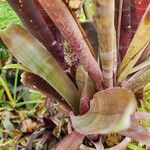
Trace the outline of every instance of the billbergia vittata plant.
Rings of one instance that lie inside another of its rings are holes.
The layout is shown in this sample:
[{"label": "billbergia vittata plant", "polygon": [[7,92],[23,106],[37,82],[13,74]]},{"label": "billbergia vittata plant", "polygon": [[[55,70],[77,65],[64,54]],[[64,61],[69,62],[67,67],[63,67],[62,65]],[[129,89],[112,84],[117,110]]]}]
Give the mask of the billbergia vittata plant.
[{"label": "billbergia vittata plant", "polygon": [[[22,68],[26,68],[24,73],[21,74],[23,84],[33,90],[38,91],[50,98],[59,106],[59,110],[67,116],[68,122],[68,135],[66,135],[56,144],[54,149],[59,150],[66,150],[91,149],[83,141],[88,138],[94,145],[95,149],[99,150],[106,149],[102,142],[102,137],[105,135],[118,133],[124,139],[112,149],[118,150],[125,147],[131,138],[144,144],[150,147],[150,133],[138,122],[142,119],[150,120],[150,114],[136,111],[139,99],[137,92],[142,91],[144,86],[150,81],[149,55],[150,49],[150,7],[149,0],[145,1],[123,0],[93,0],[95,11],[95,15],[92,19],[88,12],[88,0],[22,0],[7,0],[8,2],[15,11],[22,21],[25,27],[16,24],[12,24],[0,32],[0,36],[3,41],[16,59],[22,64]],[[85,26],[79,22],[79,14],[83,6],[87,18],[89,19],[88,24],[95,30],[93,38],[87,37],[83,28]],[[54,115],[49,122],[57,127],[58,123]],[[72,54],[72,58],[68,58],[68,50]],[[8,69],[10,65],[3,67]]]}]

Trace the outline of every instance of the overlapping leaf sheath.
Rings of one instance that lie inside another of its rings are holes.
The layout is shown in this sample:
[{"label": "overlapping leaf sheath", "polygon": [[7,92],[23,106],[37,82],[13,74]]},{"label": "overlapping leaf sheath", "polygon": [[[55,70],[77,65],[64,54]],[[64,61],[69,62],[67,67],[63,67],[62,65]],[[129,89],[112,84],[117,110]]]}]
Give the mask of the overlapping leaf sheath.
[{"label": "overlapping leaf sheath", "polygon": [[88,74],[81,65],[79,65],[76,71],[76,82],[79,90],[80,96],[81,94],[80,103],[80,114],[82,115],[86,113],[89,109],[89,104],[91,99],[92,99],[95,92],[95,87],[92,80],[89,76]]},{"label": "overlapping leaf sheath", "polygon": [[45,21],[53,35],[54,39],[56,40],[56,44],[51,46],[53,47],[52,48],[54,52],[54,55],[53,55],[58,62],[59,62],[63,69],[66,69],[67,67],[67,65],[64,58],[64,40],[61,33],[60,32],[51,19],[45,11],[38,1],[39,0],[34,0],[34,2],[36,6],[40,12]]},{"label": "overlapping leaf sheath", "polygon": [[113,87],[113,73],[117,72],[116,71],[117,62],[116,61],[116,33],[114,23],[114,17],[115,11],[114,7],[115,1],[113,0],[105,1],[107,0],[94,0],[95,4],[96,12],[96,23],[98,31],[100,48],[100,59],[102,68],[102,72],[103,76],[104,84],[106,88]]},{"label": "overlapping leaf sheath", "polygon": [[[7,0],[8,2],[15,11],[22,21],[26,27],[50,52],[54,57],[61,65],[61,66],[65,68],[66,66],[64,58],[63,49],[63,47],[61,41],[58,40],[54,34],[59,36],[60,38],[60,34],[58,30],[54,25],[54,23],[50,20],[52,19],[48,19],[47,22],[43,19],[47,19],[45,18],[47,17],[43,18],[43,17],[40,12],[37,8],[35,4],[36,4],[37,4],[37,0],[35,0],[36,3],[35,2],[34,4],[34,0]],[[51,29],[54,28],[55,31],[53,35],[53,33]],[[51,28],[48,27],[52,26],[51,27]],[[39,4],[38,6],[40,7]],[[46,14],[44,15],[46,16]],[[48,26],[47,24],[48,22]]]},{"label": "overlapping leaf sheath", "polygon": [[125,80],[129,73],[136,63],[137,61],[140,57],[144,51],[145,49],[148,45],[150,41],[150,9],[150,3],[149,5],[138,28],[136,33],[133,38],[125,56],[120,66],[119,65],[118,76],[118,82],[120,82],[120,83],[124,80]]},{"label": "overlapping leaf sheath", "polygon": [[33,71],[33,73],[37,74],[47,81],[68,103],[75,111],[78,111],[79,105],[79,94],[77,89],[73,83],[63,71],[57,62],[47,50],[42,45],[37,39],[20,26],[13,24],[6,29],[0,32],[0,36],[11,52],[16,58],[31,70]]},{"label": "overlapping leaf sheath", "polygon": [[102,81],[101,76],[101,71],[98,64],[97,63],[90,52],[89,48],[83,37],[82,33],[81,33],[79,28],[76,22],[68,9],[62,0],[50,0],[52,1],[46,0],[39,0],[39,1],[48,14],[55,24],[59,29],[62,33],[65,38],[75,51],[80,61],[84,67],[89,73],[95,84],[98,90],[102,88],[101,81]]}]

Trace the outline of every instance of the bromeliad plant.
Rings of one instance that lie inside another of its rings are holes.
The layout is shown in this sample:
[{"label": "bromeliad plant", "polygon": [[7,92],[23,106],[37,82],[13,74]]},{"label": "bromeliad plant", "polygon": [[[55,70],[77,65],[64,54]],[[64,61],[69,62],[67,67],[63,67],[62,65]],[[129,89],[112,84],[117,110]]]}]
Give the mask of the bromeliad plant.
[{"label": "bromeliad plant", "polygon": [[[7,0],[12,7],[16,12],[24,24],[27,30],[20,26],[13,24],[0,32],[0,36],[16,59],[28,68],[28,72],[23,72],[21,82],[31,89],[41,92],[63,106],[63,110],[67,110],[67,117],[71,120],[70,129],[68,135],[57,144],[55,149],[73,150],[82,149],[91,149],[86,145],[81,144],[85,137],[93,141],[94,138],[98,139],[98,143],[94,143],[96,149],[104,149],[101,139],[102,135],[113,133],[118,133],[129,138],[125,138],[122,142],[113,148],[117,150],[126,146],[130,138],[139,141],[150,147],[150,134],[139,122],[140,119],[150,119],[150,114],[136,112],[137,104],[136,92],[142,89],[150,80],[150,75],[149,62],[148,58],[150,41],[150,5],[148,0],[144,7],[146,10],[143,16],[134,36],[132,32],[135,28],[134,24],[130,19],[135,15],[136,11],[132,12],[126,8],[131,8],[131,2],[114,0],[93,0],[95,8],[95,19],[99,42],[99,55],[100,56],[96,56],[90,43],[87,39],[78,19],[79,8],[81,8],[84,0],[71,1],[63,0]],[[69,45],[71,52],[78,58],[72,62],[70,67],[65,60],[64,51],[66,41]],[[50,121],[55,123],[57,127],[57,122],[53,116]],[[132,38],[132,40],[127,50],[126,46]],[[99,57],[100,65],[96,62],[96,58]],[[134,3],[133,8],[137,9],[138,5]],[[72,67],[76,72],[75,76]],[[126,53],[123,58],[124,53]]]}]

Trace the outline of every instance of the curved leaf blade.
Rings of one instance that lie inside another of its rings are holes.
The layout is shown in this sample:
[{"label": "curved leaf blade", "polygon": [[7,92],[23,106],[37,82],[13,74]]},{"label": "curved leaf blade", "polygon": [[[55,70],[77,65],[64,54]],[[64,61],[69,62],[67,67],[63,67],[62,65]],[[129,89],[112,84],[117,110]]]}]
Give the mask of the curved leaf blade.
[{"label": "curved leaf blade", "polygon": [[68,106],[68,105],[64,99],[58,94],[60,93],[57,93],[51,85],[42,78],[39,76],[33,73],[29,72],[25,72],[21,74],[21,81],[24,85],[30,89],[32,89],[32,90],[40,92],[48,97],[50,97],[55,98],[53,99],[60,103],[69,111],[73,110]]},{"label": "curved leaf blade", "polygon": [[69,78],[63,71],[57,62],[49,52],[39,43],[37,39],[20,26],[19,25],[11,24],[7,29],[3,30],[0,32],[0,36],[11,52],[18,60],[19,61],[33,71],[33,73],[40,75],[43,79],[44,79],[62,96],[74,110],[78,111],[79,105],[79,94],[77,89],[73,83]]},{"label": "curved leaf blade", "polygon": [[73,127],[74,127],[77,132],[88,135],[89,134],[102,134],[116,132],[126,129],[130,127],[130,115],[135,111],[136,107],[136,100],[133,94],[127,90],[122,88],[112,88],[114,89],[110,89],[99,92],[95,94],[93,99],[91,101],[90,105],[90,109],[85,115],[79,116],[75,116],[72,114],[70,115]]}]

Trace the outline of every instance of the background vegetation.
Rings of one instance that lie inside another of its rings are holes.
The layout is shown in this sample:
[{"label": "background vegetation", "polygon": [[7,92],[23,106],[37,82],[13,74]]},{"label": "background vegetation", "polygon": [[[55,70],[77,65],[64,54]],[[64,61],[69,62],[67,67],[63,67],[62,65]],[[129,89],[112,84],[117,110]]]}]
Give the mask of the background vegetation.
[{"label": "background vegetation", "polygon": [[[45,105],[46,106],[43,101],[40,100],[46,98],[41,94],[30,91],[26,88],[20,83],[20,77],[21,71],[18,69],[3,69],[4,65],[12,63],[17,63],[16,61],[7,50],[7,49],[1,40],[0,41],[0,149],[3,150],[13,149],[10,147],[16,139],[16,136],[20,134],[19,133],[23,131],[27,131],[31,132],[32,130],[38,126],[37,124],[30,119],[34,113],[38,115],[34,117],[37,118],[40,116],[44,114],[48,109],[48,107],[39,107]],[[22,24],[18,17],[17,17],[15,13],[6,2],[1,0],[0,3],[0,29],[1,29],[5,28],[8,24],[15,23]],[[145,87],[144,92],[144,99],[141,103],[141,105],[139,109],[139,111],[145,112],[146,111],[150,112],[150,86],[149,84]],[[135,150],[143,150],[150,149],[150,148],[143,147],[141,144],[133,141],[133,142],[128,145],[129,148]],[[142,121],[142,123],[150,132],[150,122],[148,121]],[[16,105],[15,109],[13,110],[11,106],[13,100],[15,101]],[[82,12],[79,20],[84,21],[85,19],[84,15]],[[38,113],[36,112],[38,107],[40,110]],[[93,9],[92,4],[91,6],[91,12]],[[2,148],[5,147],[6,145],[6,148]]]}]

